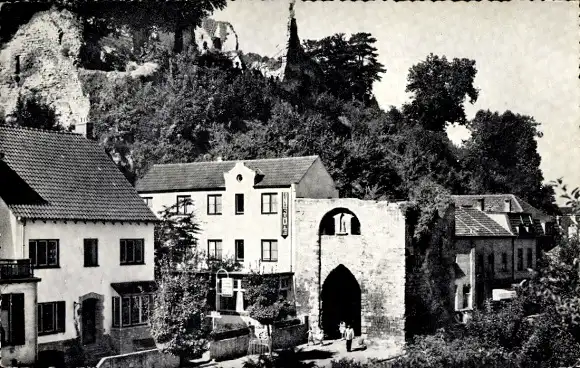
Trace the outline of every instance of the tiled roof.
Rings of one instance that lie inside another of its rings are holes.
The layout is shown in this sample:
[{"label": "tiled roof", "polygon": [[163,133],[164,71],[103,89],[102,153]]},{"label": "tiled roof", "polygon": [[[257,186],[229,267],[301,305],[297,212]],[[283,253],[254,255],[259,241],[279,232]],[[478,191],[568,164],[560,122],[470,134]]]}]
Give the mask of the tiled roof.
[{"label": "tiled roof", "polygon": [[456,227],[455,232],[456,236],[488,237],[510,237],[514,235],[504,228],[483,212],[477,209],[469,207],[456,207],[455,216]]},{"label": "tiled roof", "polygon": [[[157,219],[109,157],[99,145],[77,134],[25,128],[19,128],[0,125],[0,151],[3,155],[1,170],[10,174],[12,180],[7,183],[3,182],[0,194],[15,216],[32,219],[77,220],[156,221]],[[24,183],[28,185],[26,189],[16,188]]]},{"label": "tiled roof", "polygon": [[249,168],[263,174],[262,180],[256,183],[255,187],[279,187],[288,186],[301,180],[308,170],[318,158],[318,156],[306,156],[302,157],[230,161],[217,161],[154,165],[148,173],[136,183],[137,192],[158,192],[183,190],[218,189],[225,188],[224,173],[230,171],[239,161]]},{"label": "tiled roof", "polygon": [[492,212],[504,212],[504,205],[506,200],[511,200],[511,212],[520,213],[528,213],[537,218],[547,218],[548,216],[538,209],[537,209],[516,195],[510,194],[481,194],[479,195],[454,195],[453,198],[457,207],[462,206],[472,206],[476,207],[478,199],[484,199],[484,210]]},{"label": "tiled roof", "polygon": [[[540,219],[534,219],[530,214],[524,213],[520,214],[516,213],[513,213],[508,215],[510,226],[512,230],[515,234],[526,235],[535,236],[533,235],[539,236],[544,235],[544,231],[542,227]],[[523,231],[519,230],[523,224]]]}]

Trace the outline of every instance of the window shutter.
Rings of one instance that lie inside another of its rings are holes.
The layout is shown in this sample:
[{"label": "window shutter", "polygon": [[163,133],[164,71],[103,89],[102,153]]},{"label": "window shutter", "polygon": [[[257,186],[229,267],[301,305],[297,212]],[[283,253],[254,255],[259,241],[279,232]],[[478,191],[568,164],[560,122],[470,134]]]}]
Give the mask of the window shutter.
[{"label": "window shutter", "polygon": [[65,332],[66,318],[66,316],[65,301],[60,301],[56,303],[56,307],[57,311],[56,310],[57,322],[57,332]]},{"label": "window shutter", "polygon": [[25,323],[24,300],[24,294],[22,293],[17,294],[12,294],[12,303],[10,312],[11,316],[11,324],[10,328],[12,332],[12,345],[25,345]]},{"label": "window shutter", "polygon": [[113,327],[120,327],[120,297],[112,297],[112,301],[113,323]]}]

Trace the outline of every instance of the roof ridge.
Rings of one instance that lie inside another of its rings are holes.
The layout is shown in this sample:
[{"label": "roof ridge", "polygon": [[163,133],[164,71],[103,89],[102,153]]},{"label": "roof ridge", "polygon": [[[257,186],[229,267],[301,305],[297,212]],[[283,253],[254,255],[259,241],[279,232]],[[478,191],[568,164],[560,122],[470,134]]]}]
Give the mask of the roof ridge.
[{"label": "roof ridge", "polygon": [[170,166],[187,165],[206,164],[229,163],[246,162],[265,161],[284,160],[301,159],[310,158],[314,159],[320,157],[317,155],[311,155],[307,156],[296,156],[273,158],[269,158],[247,159],[231,160],[215,161],[196,161],[180,163],[163,163],[155,164],[152,166]]},{"label": "roof ridge", "polygon": [[55,130],[36,128],[32,127],[20,126],[5,124],[0,124],[0,128],[4,128],[18,130],[25,130],[39,132],[49,133],[54,134],[58,134],[71,135],[75,136],[84,137],[81,133],[66,131]]}]

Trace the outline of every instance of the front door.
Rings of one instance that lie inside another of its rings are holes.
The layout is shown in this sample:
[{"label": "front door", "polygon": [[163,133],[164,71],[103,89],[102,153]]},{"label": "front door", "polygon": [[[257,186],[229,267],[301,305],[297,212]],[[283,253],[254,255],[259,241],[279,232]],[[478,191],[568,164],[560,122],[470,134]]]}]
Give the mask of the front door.
[{"label": "front door", "polygon": [[97,299],[90,298],[82,302],[81,313],[82,317],[81,322],[81,331],[83,344],[90,344],[96,342],[96,313]]}]

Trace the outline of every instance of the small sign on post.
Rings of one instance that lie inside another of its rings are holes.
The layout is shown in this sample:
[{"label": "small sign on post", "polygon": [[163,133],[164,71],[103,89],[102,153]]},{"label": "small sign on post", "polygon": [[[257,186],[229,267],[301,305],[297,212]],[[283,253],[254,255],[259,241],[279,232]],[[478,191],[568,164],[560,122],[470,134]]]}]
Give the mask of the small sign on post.
[{"label": "small sign on post", "polygon": [[221,281],[221,296],[226,297],[232,297],[233,295],[233,279],[228,277],[226,278],[222,278]]},{"label": "small sign on post", "polygon": [[221,318],[221,316],[220,312],[216,311],[211,311],[210,313],[210,317],[213,318]]}]

